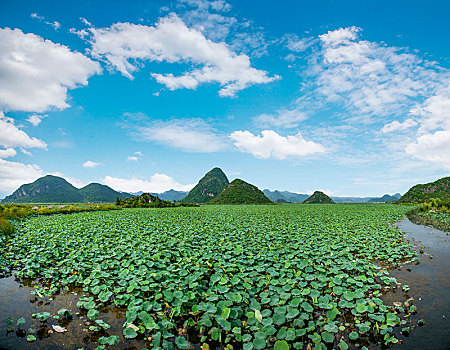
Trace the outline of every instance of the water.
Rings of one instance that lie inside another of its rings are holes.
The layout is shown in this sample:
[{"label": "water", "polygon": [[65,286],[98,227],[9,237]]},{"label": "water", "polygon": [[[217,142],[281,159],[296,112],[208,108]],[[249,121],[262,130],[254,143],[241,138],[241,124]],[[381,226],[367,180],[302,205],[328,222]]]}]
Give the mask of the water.
[{"label": "water", "polygon": [[[141,349],[150,343],[142,337],[132,340],[125,340],[122,335],[122,326],[125,321],[124,310],[110,307],[100,310],[100,318],[111,325],[110,329],[97,332],[83,331],[94,324],[87,319],[84,311],[77,308],[76,303],[83,294],[83,291],[62,291],[51,300],[45,298],[37,300],[32,293],[34,284],[39,285],[39,281],[17,280],[13,277],[0,279],[0,349],[79,349],[77,348],[94,349],[98,346],[98,338],[102,336],[120,335],[119,346],[107,348],[116,349]],[[403,343],[395,345],[393,349],[414,349],[450,350],[450,237],[443,232],[424,226],[416,225],[405,219],[397,225],[405,232],[405,238],[412,240],[419,254],[420,262],[404,265],[399,268],[390,270],[390,274],[403,284],[410,285],[410,290],[406,293],[398,288],[386,294],[384,298],[386,302],[401,301],[413,296],[419,312],[411,317],[413,323],[420,319],[427,321],[424,326],[413,329],[409,338],[399,334],[399,328],[396,329],[397,336]],[[49,318],[45,324],[31,317],[33,313],[46,311],[54,315],[61,308],[70,309],[73,314],[72,319],[57,319]],[[6,325],[6,321],[9,316],[15,323],[21,317],[25,317],[26,323],[9,331]],[[65,333],[48,333],[52,325],[61,325],[69,331]],[[38,340],[31,343],[27,342],[26,335],[30,333],[30,327],[34,330],[34,334]]]},{"label": "water", "polygon": [[[84,311],[79,309],[76,304],[83,292],[63,291],[50,300],[46,298],[37,299],[30,293],[34,290],[32,281],[20,281],[12,277],[0,279],[0,349],[76,349],[80,348],[89,349],[94,349],[99,345],[98,338],[102,336],[120,335],[120,346],[114,347],[108,346],[109,349],[141,349],[146,345],[142,336],[134,340],[124,340],[122,334],[122,326],[125,321],[125,312],[117,308],[108,307],[100,310],[99,318],[111,325],[110,329],[97,332],[83,331],[95,323],[88,320]],[[44,323],[32,318],[32,314],[45,311],[55,315],[60,308],[65,308],[71,310],[73,314],[72,318],[65,318],[55,319],[51,317]],[[52,325],[57,325],[67,328],[67,333],[48,332],[52,330]],[[9,330],[5,322],[9,316],[14,321],[13,330]],[[29,334],[34,334],[38,340],[29,343],[25,338]],[[15,327],[17,321],[20,317],[24,317],[27,323]],[[30,332],[31,327],[35,332]],[[36,280],[36,285],[40,284]]]},{"label": "water", "polygon": [[420,262],[401,266],[400,268],[391,270],[390,274],[403,284],[409,285],[410,289],[406,294],[400,288],[389,296],[394,301],[397,294],[399,300],[413,296],[419,312],[413,316],[413,320],[425,319],[426,324],[421,327],[416,327],[411,333],[409,337],[399,337],[403,344],[396,345],[393,349],[415,349],[450,350],[450,237],[446,233],[426,226],[416,225],[405,219],[397,225],[405,233],[405,237],[411,240],[419,254]]}]

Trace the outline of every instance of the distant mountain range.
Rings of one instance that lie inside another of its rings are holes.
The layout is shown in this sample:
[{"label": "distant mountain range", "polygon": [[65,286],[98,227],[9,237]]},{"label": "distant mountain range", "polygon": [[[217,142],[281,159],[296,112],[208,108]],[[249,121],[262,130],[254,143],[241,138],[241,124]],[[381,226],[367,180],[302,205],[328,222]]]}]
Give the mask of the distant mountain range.
[{"label": "distant mountain range", "polygon": [[423,184],[419,184],[412,187],[398,200],[398,203],[422,203],[430,199],[434,198],[438,198],[444,201],[450,201],[450,177],[445,177],[429,183]]},{"label": "distant mountain range", "polygon": [[3,204],[14,203],[78,203],[91,202],[95,203],[108,202],[115,202],[117,197],[123,198],[132,196],[132,194],[115,191],[108,186],[97,183],[91,183],[84,187],[79,189],[75,187],[63,178],[51,175],[47,175],[38,179],[32,183],[22,185],[10,195],[4,198],[1,203]]},{"label": "distant mountain range", "polygon": [[[271,191],[265,188],[263,191],[266,196],[274,202],[278,202],[303,203],[310,196],[307,194],[300,194],[287,191],[277,191],[279,190]],[[400,198],[402,194],[398,193],[391,196],[387,194],[381,197],[341,197],[331,196],[330,198],[336,203],[364,203],[387,202],[394,202]]]},{"label": "distant mountain range", "polygon": [[[116,191],[109,187],[98,183],[91,183],[82,188],[78,189],[61,177],[47,175],[29,184],[25,184],[1,201],[2,204],[15,203],[72,203],[95,202],[115,202],[117,197],[123,199],[127,197],[140,196],[143,192],[128,193]],[[220,168],[214,168],[206,174],[190,192],[171,190],[160,193],[150,193],[163,200],[170,201],[180,201],[184,203],[207,203],[219,195],[229,184],[228,178]],[[260,192],[271,201],[279,203],[303,203],[310,195],[302,194],[286,191],[270,190],[266,189]],[[335,203],[360,203],[395,202],[402,196],[398,193],[394,195],[385,195],[381,197],[330,197]],[[426,195],[415,194],[417,198],[428,198],[430,193],[434,193],[444,198],[448,198],[441,194],[448,190],[450,176],[431,184],[419,185],[412,188],[413,192],[421,191],[419,186],[425,186],[423,191],[428,191]],[[232,190],[236,193],[236,188],[247,189],[242,183],[248,184],[244,181]],[[259,200],[255,196],[254,202],[262,202]],[[404,198],[409,198],[410,194],[405,194]],[[249,186],[257,187],[249,184]]]}]

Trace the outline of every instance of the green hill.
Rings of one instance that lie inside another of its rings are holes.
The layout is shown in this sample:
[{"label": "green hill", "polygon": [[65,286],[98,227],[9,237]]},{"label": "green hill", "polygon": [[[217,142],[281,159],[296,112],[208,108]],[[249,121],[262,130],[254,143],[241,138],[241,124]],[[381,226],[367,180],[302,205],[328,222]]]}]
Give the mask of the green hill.
[{"label": "green hill", "polygon": [[419,184],[414,186],[407,191],[396,203],[422,203],[427,201],[433,198],[437,198],[443,200],[441,201],[446,201],[450,200],[450,177],[445,177],[433,182],[423,184]]},{"label": "green hill", "polygon": [[312,195],[303,202],[305,204],[334,204],[335,202],[328,196],[322,192],[320,191],[315,191]]},{"label": "green hill", "polygon": [[111,203],[115,202],[117,197],[123,199],[127,197],[132,197],[132,195],[128,193],[118,192],[114,190],[108,186],[97,183],[90,183],[77,191],[82,194],[84,202],[90,202],[95,203],[106,202]]},{"label": "green hill", "polygon": [[13,203],[70,203],[83,202],[83,196],[78,189],[69,183],[63,178],[51,175],[47,175],[38,179],[32,183],[23,185],[21,186],[9,196],[7,196],[2,200],[2,204]]},{"label": "green hill", "polygon": [[216,167],[207,173],[189,193],[186,197],[185,197],[179,202],[186,203],[205,203],[210,201],[220,193],[229,183],[228,179],[224,173],[221,169]]},{"label": "green hill", "polygon": [[216,197],[209,202],[211,204],[259,204],[272,203],[272,201],[264,195],[264,193],[255,186],[244,181],[239,179],[235,179]]},{"label": "green hill", "polygon": [[132,196],[132,195],[115,191],[107,186],[96,183],[92,183],[80,189],[73,186],[63,178],[51,175],[47,175],[38,179],[32,183],[22,185],[10,195],[4,198],[1,203],[3,204],[14,203],[66,203],[105,202],[115,202],[117,197],[123,198]]}]

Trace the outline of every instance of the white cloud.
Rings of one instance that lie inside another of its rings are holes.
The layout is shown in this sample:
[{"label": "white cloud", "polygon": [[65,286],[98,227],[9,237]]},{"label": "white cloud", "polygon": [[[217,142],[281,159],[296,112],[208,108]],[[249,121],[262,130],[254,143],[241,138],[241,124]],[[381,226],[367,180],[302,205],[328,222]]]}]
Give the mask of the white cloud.
[{"label": "white cloud", "polygon": [[24,154],[28,156],[32,156],[32,153],[23,148],[20,148],[20,151]]},{"label": "white cloud", "polygon": [[282,41],[288,49],[294,52],[300,53],[305,51],[310,47],[317,42],[317,39],[310,37],[300,38],[295,34],[287,34],[283,37]]},{"label": "white cloud", "polygon": [[142,157],[143,155],[144,154],[140,151],[136,151],[135,154]]},{"label": "white cloud", "polygon": [[250,153],[257,158],[268,159],[266,158],[284,159],[291,157],[302,157],[325,152],[325,148],[321,145],[312,141],[305,140],[301,134],[291,135],[284,137],[271,130],[265,130],[261,132],[262,136],[252,134],[248,131],[236,131],[231,134],[230,137],[235,142],[235,146],[242,152]]},{"label": "white cloud", "polygon": [[34,181],[38,178],[45,175],[43,171],[36,165],[29,165],[17,162],[13,162],[0,159],[0,192],[6,193],[10,194],[24,183],[30,183]]},{"label": "white cloud", "polygon": [[416,143],[409,144],[406,148],[406,152],[416,158],[419,159],[440,164],[443,167],[450,170],[450,130],[445,131],[438,131],[434,133],[426,134],[419,137],[418,138]]},{"label": "white cloud", "polygon": [[98,63],[91,60],[80,53],[71,51],[68,47],[46,40],[32,33],[26,34],[19,29],[0,28],[0,110],[15,110],[33,112],[43,112],[52,107],[63,109],[70,105],[66,102],[68,89],[72,89],[83,85],[87,85],[89,77],[101,71]]},{"label": "white cloud", "polygon": [[258,126],[263,127],[273,127],[292,128],[296,127],[303,121],[308,118],[305,112],[295,109],[288,110],[284,109],[280,109],[274,114],[262,114],[252,119]]},{"label": "white cloud", "polygon": [[200,10],[209,10],[211,9],[220,12],[226,12],[230,10],[232,6],[225,1],[221,0],[212,0],[214,1],[206,0],[182,0],[179,2],[184,3],[185,3],[191,6],[193,6]]},{"label": "white cloud", "polygon": [[55,21],[52,22],[46,21],[45,17],[37,14],[38,13],[33,13],[29,16],[39,21],[41,21],[48,25],[49,25],[53,27],[53,29],[58,30],[61,26],[61,24],[59,22]]},{"label": "white cloud", "polygon": [[446,169],[450,169],[450,86],[439,90],[433,96],[424,101],[421,105],[418,105],[411,109],[410,114],[418,118],[420,125],[415,140],[407,145],[405,149],[406,153],[418,159],[425,161],[434,163]]},{"label": "white cloud", "polygon": [[423,105],[418,105],[411,109],[410,114],[414,116],[420,117],[421,125],[419,131],[424,132],[437,129],[443,129],[450,130],[450,84],[448,87],[441,89],[433,96],[424,101]]},{"label": "white cloud", "polygon": [[138,157],[134,156],[128,156],[127,159],[127,161],[138,161]]},{"label": "white cloud", "polygon": [[223,12],[222,8],[210,6],[211,2],[202,1],[203,3],[191,1],[185,1],[190,9],[184,9],[180,15],[185,23],[189,26],[201,32],[209,39],[217,41],[220,40],[224,40],[228,37],[233,26],[237,25],[238,21],[234,16],[224,15],[224,12],[229,12],[230,7],[225,6],[226,10]]},{"label": "white cloud", "polygon": [[142,191],[147,192],[160,193],[172,189],[180,191],[188,191],[194,187],[194,184],[184,185],[177,182],[174,178],[164,174],[155,173],[155,174],[151,176],[150,180],[134,177],[130,179],[120,178],[115,177],[107,176],[102,180],[102,183],[109,186],[114,189],[118,191],[129,192],[137,192]]},{"label": "white cloud", "polygon": [[82,164],[83,167],[88,168],[94,168],[98,166],[102,165],[102,163],[98,163],[90,160],[87,161]]},{"label": "white cloud", "polygon": [[385,125],[384,126],[381,130],[384,133],[389,133],[391,132],[404,130],[417,126],[418,123],[414,120],[412,119],[408,119],[401,123],[399,121],[395,120],[392,122]]},{"label": "white cloud", "polygon": [[40,115],[32,114],[34,115],[30,115],[28,119],[27,117],[27,121],[28,121],[34,126],[38,126],[43,118],[47,117],[47,115]]},{"label": "white cloud", "polygon": [[111,67],[132,80],[132,73],[136,71],[142,62],[148,61],[190,64],[197,67],[178,76],[171,73],[164,74],[152,73],[152,77],[169,89],[174,90],[182,88],[195,89],[199,84],[217,82],[222,87],[219,91],[219,96],[233,96],[239,91],[255,84],[269,83],[280,77],[269,77],[266,72],[252,67],[248,56],[244,54],[237,55],[223,42],[216,43],[208,39],[198,30],[189,27],[175,14],[160,19],[154,27],[127,23],[117,23],[108,28],[88,28],[91,34],[89,39],[92,45],[91,53],[93,57],[107,61]]},{"label": "white cloud", "polygon": [[138,128],[139,135],[139,139],[154,141],[162,144],[189,152],[196,152],[201,153],[216,152],[225,148],[224,140],[215,134],[213,129],[201,119],[179,119],[181,120],[163,121],[154,121],[148,126]]},{"label": "white cloud", "polygon": [[46,149],[47,146],[45,142],[34,137],[30,137],[23,131],[17,128],[14,124],[14,120],[7,117],[0,110],[0,146],[7,147],[12,147],[35,148],[41,148]]},{"label": "white cloud", "polygon": [[356,27],[338,29],[319,36],[320,44],[318,51],[310,57],[309,75],[314,76],[314,91],[325,98],[325,101],[341,105],[354,115],[379,116],[397,115],[407,112],[415,103],[415,99],[428,95],[441,86],[449,76],[433,64],[424,60],[402,48],[391,47],[375,42],[360,39],[360,29]]},{"label": "white cloud", "polygon": [[11,157],[13,157],[18,153],[12,148],[8,148],[4,150],[1,150],[0,148],[0,159]]}]

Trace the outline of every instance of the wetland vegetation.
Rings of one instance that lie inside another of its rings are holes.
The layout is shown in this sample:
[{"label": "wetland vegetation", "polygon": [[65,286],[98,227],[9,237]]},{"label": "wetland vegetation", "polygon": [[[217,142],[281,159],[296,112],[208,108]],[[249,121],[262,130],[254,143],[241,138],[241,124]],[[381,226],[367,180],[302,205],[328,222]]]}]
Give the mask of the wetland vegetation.
[{"label": "wetland vegetation", "polygon": [[[396,205],[318,205],[311,206],[299,205],[216,206],[212,205],[198,208],[126,209],[115,211],[82,212],[70,215],[30,216],[14,223],[17,231],[6,240],[1,260],[15,273],[16,278],[40,281],[34,287],[36,300],[59,299],[58,293],[77,292],[76,307],[90,324],[84,330],[95,340],[89,348],[120,347],[131,340],[138,341],[142,348],[186,349],[197,343],[204,349],[219,347],[253,349],[315,349],[361,347],[377,343],[387,346],[399,343],[393,329],[410,327],[409,316],[417,310],[412,299],[401,301],[400,305],[391,305],[383,301],[382,295],[388,286],[397,286],[397,281],[389,273],[389,268],[417,259],[417,254],[403,238],[403,233],[391,223],[398,222],[411,207]],[[42,310],[33,317],[43,324],[65,325],[59,321],[67,317],[77,318],[73,305],[63,305],[59,310]],[[102,315],[105,308],[123,310],[124,317],[119,329],[112,327]],[[25,331],[31,342],[37,337],[31,332]],[[13,328],[19,319],[9,319]]]}]

